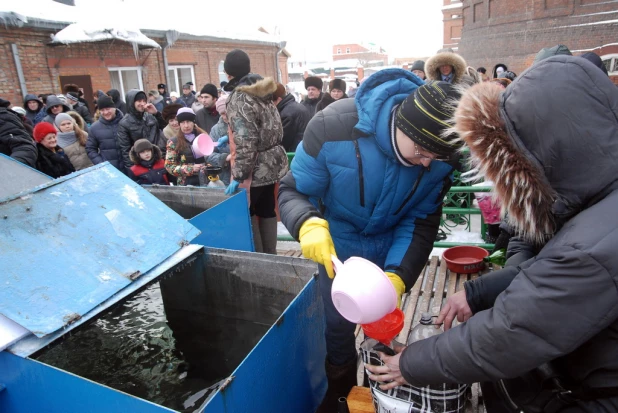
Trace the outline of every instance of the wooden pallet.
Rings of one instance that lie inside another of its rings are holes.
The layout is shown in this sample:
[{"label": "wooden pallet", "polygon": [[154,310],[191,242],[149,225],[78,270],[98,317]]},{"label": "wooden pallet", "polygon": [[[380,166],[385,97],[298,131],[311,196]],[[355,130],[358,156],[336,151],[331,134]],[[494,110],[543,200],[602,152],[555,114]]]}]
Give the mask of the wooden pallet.
[{"label": "wooden pallet", "polygon": [[[452,273],[447,269],[446,264],[437,257],[431,257],[411,290],[402,297],[402,309],[405,315],[404,328],[396,339],[404,344],[411,328],[419,323],[422,313],[428,312],[436,316],[440,313],[442,306],[451,295],[464,289],[464,283],[492,270],[488,268],[481,273],[467,274]],[[357,413],[374,412],[369,388],[358,387],[353,389],[349,396],[349,403],[350,413]],[[479,384],[472,384],[470,401],[465,413],[485,413]],[[357,348],[364,339],[362,331],[359,325],[356,330],[357,338]],[[363,383],[363,366],[360,362],[358,376],[358,382]],[[372,410],[368,410],[369,402]],[[458,324],[456,319],[453,326]]]}]

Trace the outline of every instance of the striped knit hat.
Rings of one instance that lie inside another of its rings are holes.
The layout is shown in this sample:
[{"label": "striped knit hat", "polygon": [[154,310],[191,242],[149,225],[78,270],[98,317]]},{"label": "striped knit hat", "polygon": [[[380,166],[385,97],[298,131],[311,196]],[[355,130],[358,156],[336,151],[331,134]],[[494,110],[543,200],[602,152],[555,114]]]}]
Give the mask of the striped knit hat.
[{"label": "striped knit hat", "polygon": [[395,126],[416,143],[426,150],[442,156],[450,156],[461,146],[461,142],[453,142],[457,138],[456,134],[441,137],[442,131],[450,127],[447,121],[452,117],[455,107],[454,103],[461,97],[458,91],[450,84],[446,82],[431,81],[417,89],[403,101],[396,113]]}]

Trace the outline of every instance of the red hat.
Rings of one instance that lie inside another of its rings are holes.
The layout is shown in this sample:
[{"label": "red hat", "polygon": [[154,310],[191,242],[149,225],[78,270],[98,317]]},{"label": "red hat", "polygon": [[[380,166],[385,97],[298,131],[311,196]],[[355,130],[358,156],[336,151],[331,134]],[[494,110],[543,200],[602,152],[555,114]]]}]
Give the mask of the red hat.
[{"label": "red hat", "polygon": [[34,138],[37,142],[41,142],[47,135],[51,133],[56,134],[57,132],[56,128],[51,124],[46,122],[39,122],[34,128],[33,132]]}]

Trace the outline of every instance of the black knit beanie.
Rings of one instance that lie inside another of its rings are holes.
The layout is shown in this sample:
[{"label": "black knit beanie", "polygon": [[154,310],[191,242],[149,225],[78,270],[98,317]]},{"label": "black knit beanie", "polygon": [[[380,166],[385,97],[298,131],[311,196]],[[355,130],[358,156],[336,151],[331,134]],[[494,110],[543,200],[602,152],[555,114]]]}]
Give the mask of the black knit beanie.
[{"label": "black knit beanie", "polygon": [[213,97],[214,98],[218,98],[218,92],[217,87],[213,84],[209,83],[202,87],[200,94],[207,94]]},{"label": "black knit beanie", "polygon": [[97,99],[97,106],[100,111],[100,109],[109,108],[115,108],[115,105],[112,98],[106,95],[105,95]]},{"label": "black knit beanie", "polygon": [[416,60],[418,61],[413,62],[412,67],[411,65],[410,71],[419,70],[424,72],[425,70],[425,62],[421,60]]},{"label": "black knit beanie", "polygon": [[452,102],[459,99],[460,95],[452,85],[446,82],[432,81],[418,88],[402,102],[396,114],[395,125],[407,136],[423,148],[433,153],[443,156],[451,156],[462,144],[453,142],[456,137],[455,133],[446,137],[441,136],[442,131],[450,126],[446,121],[452,117],[455,106]]},{"label": "black knit beanie", "polygon": [[227,54],[224,63],[224,71],[229,75],[235,78],[241,78],[250,73],[251,71],[250,63],[250,59],[246,52],[242,50],[238,49],[234,49]]}]

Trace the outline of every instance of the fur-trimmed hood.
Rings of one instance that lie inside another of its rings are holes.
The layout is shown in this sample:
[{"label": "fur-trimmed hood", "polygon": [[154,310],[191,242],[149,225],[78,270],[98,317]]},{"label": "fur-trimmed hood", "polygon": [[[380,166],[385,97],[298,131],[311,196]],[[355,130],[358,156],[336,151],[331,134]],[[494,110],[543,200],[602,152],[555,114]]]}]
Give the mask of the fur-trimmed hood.
[{"label": "fur-trimmed hood", "polygon": [[[141,165],[140,160],[141,162],[141,158],[140,158],[138,153],[134,150],[134,147],[132,147],[129,153],[129,156],[132,162],[136,165]],[[153,155],[154,162],[152,163],[156,163],[158,160],[162,159],[162,153],[161,149],[157,146],[156,145],[152,145]]]},{"label": "fur-trimmed hood", "polygon": [[590,62],[571,56],[556,56],[543,61],[526,70],[504,91],[496,85],[488,82],[471,87],[461,99],[454,117],[454,129],[470,148],[472,169],[471,173],[494,181],[496,194],[501,200],[503,213],[507,214],[509,221],[527,241],[541,244],[549,240],[566,221],[603,198],[618,186],[618,91],[609,79]]},{"label": "fur-trimmed hood", "polygon": [[442,79],[439,70],[440,67],[444,65],[449,65],[453,67],[454,74],[452,83],[455,84],[459,83],[466,70],[467,65],[464,59],[456,53],[446,52],[442,52],[430,57],[425,64],[425,73],[428,80],[434,80],[441,81]]},{"label": "fur-trimmed hood", "polygon": [[251,84],[239,84],[234,91],[243,92],[253,96],[261,98],[268,98],[275,92],[277,88],[277,84],[271,76],[266,78],[260,79],[255,82]]}]

